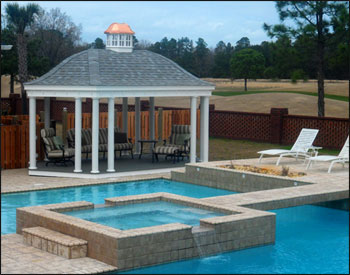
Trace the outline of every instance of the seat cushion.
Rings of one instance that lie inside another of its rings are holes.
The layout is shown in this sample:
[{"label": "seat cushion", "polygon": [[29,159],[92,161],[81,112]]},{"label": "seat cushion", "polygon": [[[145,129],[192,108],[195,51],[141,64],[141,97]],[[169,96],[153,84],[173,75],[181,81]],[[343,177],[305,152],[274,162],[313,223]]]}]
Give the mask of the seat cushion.
[{"label": "seat cushion", "polygon": [[82,129],[82,145],[92,145],[92,138],[91,129]]},{"label": "seat cushion", "polygon": [[[190,132],[190,125],[172,125],[171,135],[169,138],[169,142],[172,144],[176,144],[183,143],[183,141],[187,136],[187,134],[190,139],[191,130]],[[182,141],[181,141],[177,139],[181,139]]]},{"label": "seat cushion", "polygon": [[107,152],[108,150],[108,144],[99,144],[98,149],[99,147],[99,152]]},{"label": "seat cushion", "polygon": [[54,136],[52,139],[55,145],[55,149],[56,149],[60,150],[61,148],[62,146],[63,148],[64,144],[61,137],[59,136]]},{"label": "seat cushion", "polygon": [[42,139],[43,139],[46,151],[49,152],[56,149],[56,147],[53,138],[55,135],[55,130],[52,128],[43,128],[45,129],[41,129],[41,131],[40,131]]},{"label": "seat cushion", "polygon": [[75,139],[75,130],[76,129],[72,128],[68,130],[67,133],[67,140],[70,142],[74,143]]},{"label": "seat cushion", "polygon": [[191,134],[179,134],[177,135],[176,136],[176,140],[175,144],[179,145],[183,145],[186,143],[184,142],[189,142],[191,137]]},{"label": "seat cushion", "polygon": [[44,137],[42,138],[47,152],[52,152],[50,151],[56,150],[56,147],[52,137]]},{"label": "seat cushion", "polygon": [[82,153],[91,153],[92,151],[92,145],[85,145],[81,146]]},{"label": "seat cushion", "polygon": [[133,144],[131,143],[115,143],[115,150],[131,150],[133,148]]},{"label": "seat cushion", "polygon": [[[63,154],[62,151],[63,150],[54,150],[50,152],[49,151],[48,156],[50,158],[61,158]],[[74,156],[75,151],[74,150],[73,148],[65,148],[64,152],[64,156],[66,157],[70,157]]]},{"label": "seat cushion", "polygon": [[172,144],[168,144],[164,146],[171,147],[175,147],[180,151],[185,152],[189,151],[189,146],[182,145]]},{"label": "seat cushion", "polygon": [[159,146],[155,148],[154,147],[153,152],[156,154],[174,154],[177,150],[178,152],[179,148],[174,146]]},{"label": "seat cushion", "polygon": [[99,144],[107,144],[108,142],[108,128],[100,128],[99,131]]},{"label": "seat cushion", "polygon": [[41,135],[43,138],[46,137],[51,137],[55,136],[55,130],[52,128],[43,128],[45,129],[41,129]]}]

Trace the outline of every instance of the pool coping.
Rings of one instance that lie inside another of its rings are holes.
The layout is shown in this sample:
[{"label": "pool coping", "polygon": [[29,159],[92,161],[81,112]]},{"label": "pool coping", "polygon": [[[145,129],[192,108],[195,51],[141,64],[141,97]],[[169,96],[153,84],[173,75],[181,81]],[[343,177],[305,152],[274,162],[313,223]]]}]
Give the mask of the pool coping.
[{"label": "pool coping", "polygon": [[[3,186],[1,186],[1,194],[7,194],[23,192],[40,191],[44,190],[57,189],[88,186],[118,183],[123,183],[131,181],[140,181],[156,179],[170,179],[170,173],[154,173],[154,174],[130,176],[124,177],[111,178],[101,179],[82,179],[62,178],[62,182],[58,183],[60,185],[48,183],[33,183],[33,186],[28,186],[16,188],[6,188],[10,190],[3,190]],[[53,178],[47,177],[35,177],[31,176],[30,178],[36,179],[42,181],[47,180],[52,182]],[[26,169],[17,169],[20,170],[28,170]],[[56,180],[60,178],[56,178]]]},{"label": "pool coping", "polygon": [[[230,190],[229,186],[232,185],[234,189],[240,187],[257,188],[257,190],[241,190],[242,193],[217,197],[213,197],[203,198],[202,200],[220,205],[234,205],[262,210],[269,210],[330,201],[346,199],[349,199],[349,171],[348,169],[341,173],[335,174],[321,173],[308,170],[305,176],[293,178],[288,178],[257,173],[216,167],[217,165],[230,164],[232,161],[215,161],[217,162],[204,163],[186,164],[184,172],[177,171],[171,173],[171,180],[184,181],[194,184],[198,184],[216,188],[221,188],[224,186]],[[256,158],[248,160],[235,160],[233,164],[248,164],[259,165]],[[288,165],[295,166],[300,170],[304,167],[297,163],[296,164],[294,159],[289,161],[284,161]],[[274,163],[277,158],[267,158],[264,162],[269,164]],[[265,187],[269,184],[271,188],[264,188],[260,189],[256,187],[262,183]],[[329,167],[324,162],[319,166],[323,171],[323,167]],[[276,187],[281,182],[286,183],[286,186],[281,185]],[[245,174],[245,178],[241,177]]]}]

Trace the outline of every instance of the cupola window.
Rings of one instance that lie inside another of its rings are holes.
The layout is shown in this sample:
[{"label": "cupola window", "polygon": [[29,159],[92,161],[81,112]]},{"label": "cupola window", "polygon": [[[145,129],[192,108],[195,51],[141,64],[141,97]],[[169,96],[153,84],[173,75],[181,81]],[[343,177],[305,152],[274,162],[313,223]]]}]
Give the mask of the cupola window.
[{"label": "cupola window", "polygon": [[109,27],[105,32],[107,36],[106,41],[106,48],[112,50],[119,52],[132,52],[133,48],[133,37],[134,33],[131,29],[128,24],[122,23],[121,24],[117,23],[112,23]]}]

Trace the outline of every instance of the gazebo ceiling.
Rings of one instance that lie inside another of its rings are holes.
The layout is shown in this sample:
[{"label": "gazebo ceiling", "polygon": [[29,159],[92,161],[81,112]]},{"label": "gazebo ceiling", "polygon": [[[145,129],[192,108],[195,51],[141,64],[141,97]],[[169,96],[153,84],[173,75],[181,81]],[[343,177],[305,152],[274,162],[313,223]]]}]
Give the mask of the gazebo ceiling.
[{"label": "gazebo ceiling", "polygon": [[201,91],[205,86],[210,90],[214,90],[215,86],[194,76],[182,68],[174,62],[158,54],[145,50],[135,50],[130,53],[121,53],[109,50],[101,49],[89,49],[76,54],[66,59],[47,73],[39,78],[30,82],[25,83],[25,87],[32,91],[31,86],[81,86],[87,86],[130,87],[175,87],[189,87],[193,88],[198,87]]}]

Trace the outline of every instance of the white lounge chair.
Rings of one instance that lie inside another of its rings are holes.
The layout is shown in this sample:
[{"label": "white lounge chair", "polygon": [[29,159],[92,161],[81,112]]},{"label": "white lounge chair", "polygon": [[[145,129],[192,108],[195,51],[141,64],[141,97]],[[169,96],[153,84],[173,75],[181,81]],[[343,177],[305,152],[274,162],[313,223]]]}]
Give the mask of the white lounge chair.
[{"label": "white lounge chair", "polygon": [[342,163],[344,168],[344,166],[345,162],[349,162],[349,135],[342,149],[338,155],[339,156],[326,155],[322,155],[311,157],[310,156],[309,161],[306,169],[309,169],[310,165],[311,165],[312,161],[331,161],[331,163],[328,170],[328,173],[330,173],[332,168],[335,163]]},{"label": "white lounge chair", "polygon": [[291,149],[290,150],[280,149],[272,149],[260,151],[257,153],[261,155],[259,159],[259,163],[260,163],[263,156],[266,155],[275,155],[273,156],[279,155],[279,157],[276,163],[278,166],[280,161],[283,156],[292,156],[296,158],[297,160],[298,156],[301,156],[308,157],[309,155],[309,150],[313,148],[312,144],[314,141],[317,135],[319,130],[317,129],[313,129],[303,128],[300,133],[295,143]]}]

